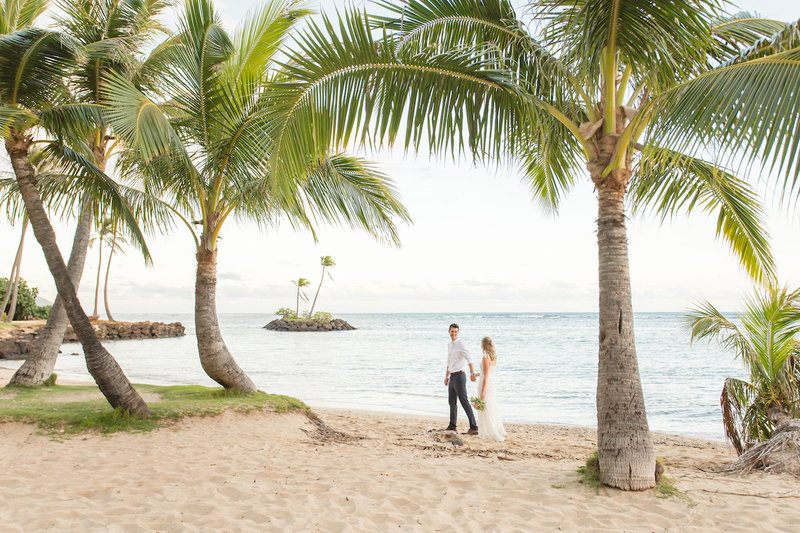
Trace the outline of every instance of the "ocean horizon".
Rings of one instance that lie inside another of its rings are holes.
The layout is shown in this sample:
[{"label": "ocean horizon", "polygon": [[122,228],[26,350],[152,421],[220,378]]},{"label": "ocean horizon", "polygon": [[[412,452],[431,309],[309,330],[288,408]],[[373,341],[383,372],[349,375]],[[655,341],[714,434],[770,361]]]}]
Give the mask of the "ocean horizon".
[{"label": "ocean horizon", "polygon": [[[263,326],[276,317],[271,314],[220,314],[222,336],[237,361],[263,391],[297,397],[312,407],[346,408],[399,413],[448,416],[447,391],[443,383],[450,322],[459,323],[464,340],[478,365],[480,358],[479,340],[484,336],[492,337],[498,349],[497,394],[503,421],[596,427],[595,395],[597,375],[597,313],[350,313],[338,315],[357,327],[356,331],[295,333],[268,331]],[[650,430],[716,439],[724,439],[719,397],[726,376],[746,377],[742,364],[715,344],[689,342],[689,330],[683,323],[683,312],[642,312],[634,315],[637,352]],[[179,338],[112,341],[104,342],[133,383],[215,385],[202,370],[197,356],[193,314],[126,313],[116,317],[122,320],[181,321],[186,327],[186,336]],[[54,371],[65,376],[89,379],[79,344],[64,344]],[[468,383],[468,392],[474,395],[477,384]],[[460,410],[459,425],[466,425],[465,415]]]}]

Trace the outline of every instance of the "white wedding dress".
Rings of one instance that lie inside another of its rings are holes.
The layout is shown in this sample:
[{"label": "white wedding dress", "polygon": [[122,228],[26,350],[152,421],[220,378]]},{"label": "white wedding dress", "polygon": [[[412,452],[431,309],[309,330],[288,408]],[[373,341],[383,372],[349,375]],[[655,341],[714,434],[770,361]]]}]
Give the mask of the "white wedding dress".
[{"label": "white wedding dress", "polygon": [[478,383],[478,398],[485,379],[487,384],[486,388],[485,405],[483,410],[477,411],[477,419],[479,432],[478,436],[482,439],[500,442],[505,440],[507,434],[500,419],[495,392],[495,379],[494,374],[496,365],[494,365],[489,362],[488,371],[480,376]]}]

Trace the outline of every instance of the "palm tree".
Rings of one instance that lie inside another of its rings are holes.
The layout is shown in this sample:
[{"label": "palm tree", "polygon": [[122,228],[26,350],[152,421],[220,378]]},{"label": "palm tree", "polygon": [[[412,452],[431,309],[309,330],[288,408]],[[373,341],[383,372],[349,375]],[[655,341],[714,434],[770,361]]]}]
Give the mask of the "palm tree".
[{"label": "palm tree", "polygon": [[[13,320],[15,312],[19,283],[21,276],[20,272],[22,255],[25,237],[28,227],[28,221],[27,217],[23,217],[23,225],[19,244],[10,275],[8,279],[8,284],[0,309],[0,315],[5,314],[4,321],[9,323]],[[5,311],[8,304],[8,312]]]},{"label": "palm tree", "polygon": [[[100,117],[96,112],[71,102],[64,82],[67,74],[81,53],[80,46],[67,36],[51,31],[28,28],[0,38],[0,91],[3,95],[0,110],[0,127],[11,162],[23,202],[36,238],[41,246],[73,328],[84,349],[88,370],[111,405],[135,415],[149,415],[149,408],[132,386],[113,357],[100,343],[78,299],[68,271],[57,245],[55,235],[45,210],[35,177],[36,172],[30,161],[31,146],[35,143],[34,133],[37,129],[54,134],[60,139],[79,140],[84,127]],[[49,148],[57,152],[66,160],[81,161],[86,172],[104,175],[91,165],[80,152],[71,150],[59,142],[48,142]]]},{"label": "palm tree", "polygon": [[745,304],[745,312],[737,316],[740,327],[721,313],[710,303],[704,302],[687,315],[687,322],[691,329],[691,340],[702,339],[715,340],[723,347],[732,351],[743,363],[750,376],[750,382],[730,377],[725,380],[720,398],[726,435],[740,455],[755,444],[771,438],[776,426],[786,419],[800,418],[800,289],[789,292],[787,288],[772,286],[756,291]]},{"label": "palm tree", "polygon": [[[59,21],[76,42],[83,44],[87,52],[69,73],[78,100],[88,105],[98,105],[100,76],[110,70],[132,76],[144,76],[148,72],[147,61],[143,64],[136,61],[137,55],[148,46],[149,39],[163,31],[157,19],[167,3],[159,0],[126,0],[116,1],[92,0],[73,0],[61,3],[63,14]],[[69,321],[58,296],[33,351],[11,379],[10,384],[29,386],[41,385],[52,372]],[[72,182],[68,192],[82,198],[82,204],[68,265],[68,269],[73,285],[77,288],[81,278],[90,239],[90,228],[95,214],[109,208],[110,203],[99,205],[99,200],[86,194],[79,183]],[[82,141],[87,143],[91,162],[103,171],[118,144],[101,117],[84,134]],[[128,201],[143,206],[140,195],[129,189]],[[131,235],[141,246],[148,262],[149,256],[143,242],[135,236],[136,228]],[[126,218],[113,205],[114,217]],[[138,214],[152,214],[152,209],[140,209]],[[139,216],[138,220],[145,222],[164,222],[160,220],[150,221]],[[117,184],[107,183],[111,188],[120,189]],[[157,50],[149,57],[158,58]],[[94,316],[98,314],[96,304]]]},{"label": "palm tree", "polygon": [[[636,358],[627,239],[625,197],[634,209],[651,208],[665,216],[692,211],[718,212],[717,231],[733,249],[745,269],[757,280],[771,280],[775,274],[760,205],[752,189],[730,169],[716,162],[727,155],[761,158],[793,176],[798,172],[794,139],[800,138],[799,48],[793,48],[768,57],[739,53],[770,33],[785,28],[785,24],[746,16],[726,17],[715,0],[660,2],[645,0],[544,0],[527,5],[535,20],[542,22],[540,35],[531,35],[508,0],[408,0],[378,3],[392,15],[373,18],[354,10],[341,17],[337,26],[326,18],[321,25],[312,25],[286,63],[287,74],[298,81],[277,88],[275,98],[285,106],[276,122],[276,166],[291,168],[309,156],[354,139],[392,145],[403,126],[405,147],[427,144],[432,152],[471,153],[477,159],[509,157],[519,166],[536,199],[553,210],[585,173],[598,196],[599,336],[597,407],[599,462],[603,483],[624,489],[644,489],[655,484],[655,461]],[[303,136],[296,125],[315,119],[316,129]],[[383,28],[377,40],[368,30],[375,27]]]},{"label": "palm tree", "polygon": [[104,297],[104,306],[108,320],[113,322],[116,320],[111,316],[108,295],[108,285],[110,274],[110,268],[112,259],[115,253],[124,253],[121,246],[128,243],[119,233],[116,221],[112,224],[112,236],[111,241],[109,244],[110,247],[108,259],[106,267],[106,272],[103,291]]},{"label": "palm tree", "polygon": [[[331,268],[337,265],[331,256],[322,256],[321,259],[322,273],[321,280],[314,297],[311,308],[309,312],[309,318],[313,317],[315,305],[324,279],[327,268]],[[328,276],[332,279],[329,271]]]},{"label": "palm tree", "polygon": [[104,242],[110,243],[111,235],[112,220],[109,218],[105,218],[100,222],[97,234],[90,239],[89,244],[90,248],[96,241],[98,244],[98,265],[96,279],[94,303],[94,310],[90,320],[95,320],[99,319],[98,305],[99,305],[100,280],[102,268],[102,247]]},{"label": "palm tree", "polygon": [[[179,20],[179,33],[161,46],[164,69],[147,81],[133,83],[118,76],[108,76],[103,87],[115,133],[131,148],[120,165],[124,171],[136,171],[150,192],[163,195],[192,234],[196,251],[195,320],[198,350],[202,367],[211,378],[227,388],[255,392],[256,385],[236,363],[221,335],[216,310],[217,257],[221,232],[229,216],[251,219],[268,226],[286,217],[294,227],[312,228],[315,222],[337,222],[364,229],[393,243],[398,240],[393,218],[408,219],[391,183],[364,161],[342,154],[319,153],[307,158],[286,176],[274,171],[273,144],[270,130],[274,123],[271,110],[283,107],[270,97],[270,87],[292,82],[277,68],[276,56],[298,21],[308,14],[297,0],[273,0],[246,17],[232,37],[223,28],[210,0],[188,0]],[[310,130],[312,121],[302,126]]]},{"label": "palm tree", "polygon": [[301,277],[297,281],[293,280],[290,282],[297,287],[297,294],[296,309],[295,316],[299,317],[300,315],[299,308],[300,300],[308,301],[308,298],[306,294],[302,289],[310,285],[311,283],[308,279]]}]

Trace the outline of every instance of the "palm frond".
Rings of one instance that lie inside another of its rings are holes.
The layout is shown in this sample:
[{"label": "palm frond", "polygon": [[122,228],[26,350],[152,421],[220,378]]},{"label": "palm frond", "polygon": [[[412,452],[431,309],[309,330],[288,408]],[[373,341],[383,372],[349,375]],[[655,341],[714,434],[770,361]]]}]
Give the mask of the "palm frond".
[{"label": "palm frond", "polygon": [[680,84],[659,96],[644,114],[654,119],[648,134],[648,144],[660,145],[682,153],[695,153],[707,147],[720,146],[732,157],[737,157],[743,164],[766,163],[764,174],[779,170],[783,174],[785,194],[794,194],[800,172],[800,53],[800,47],[783,53],[712,70]]},{"label": "palm frond", "polygon": [[741,48],[753,46],[757,41],[771,37],[787,28],[785,22],[764,18],[755,13],[747,12],[740,12],[729,16],[723,17],[713,23],[711,27],[711,33],[726,44],[732,50],[738,52]]},{"label": "palm frond", "polygon": [[63,100],[65,92],[64,80],[82,52],[80,45],[68,36],[62,33],[34,28],[28,28],[11,34],[0,36],[0,93],[3,102],[7,105],[18,105],[33,109],[38,109],[50,107]]},{"label": "palm frond", "polygon": [[[800,46],[800,21],[796,21],[790,24],[780,23],[776,23],[774,32],[770,35],[766,35],[750,44],[749,46],[742,48],[727,61],[727,65],[737,64],[777,54],[791,50]],[[778,27],[778,24],[782,24],[782,27]]]},{"label": "palm frond", "polygon": [[546,21],[545,42],[556,48],[567,63],[580,70],[583,79],[599,80],[604,48],[619,54],[619,63],[631,67],[634,79],[648,79],[652,89],[669,86],[675,80],[697,73],[707,60],[706,54],[714,47],[710,31],[712,20],[720,18],[722,1],[714,0],[683,0],[664,2],[645,0],[543,0],[533,5],[534,17]]},{"label": "palm frond", "polygon": [[33,25],[34,21],[45,12],[49,4],[49,0],[3,0],[0,4],[0,34],[9,34]]},{"label": "palm frond", "polygon": [[182,151],[182,144],[177,137],[168,120],[158,105],[135,87],[132,82],[117,73],[111,72],[106,76],[102,91],[102,100],[108,104],[107,118],[115,133],[131,148],[137,150],[146,161],[172,150]]},{"label": "palm frond", "polygon": [[683,154],[655,146],[646,146],[642,154],[630,186],[628,199],[635,211],[653,210],[661,215],[662,220],[679,212],[691,213],[696,207],[707,213],[718,211],[716,233],[725,239],[743,267],[756,282],[775,280],[776,268],[769,241],[769,235],[765,225],[765,215],[758,196],[747,183],[737,178],[734,174],[715,164]]},{"label": "palm frond", "polygon": [[750,430],[754,418],[758,418],[756,411],[752,407],[757,396],[757,389],[747,382],[733,378],[727,378],[724,383],[720,398],[723,416],[723,423],[726,436],[740,455],[749,448],[755,436]]},{"label": "palm frond", "polygon": [[298,39],[297,51],[291,55],[284,69],[290,81],[272,84],[268,95],[272,103],[264,120],[272,125],[274,147],[270,171],[272,179],[277,183],[285,176],[299,176],[313,157],[324,157],[328,149],[342,147],[353,137],[362,140],[370,139],[380,144],[394,144],[402,125],[405,127],[405,146],[419,147],[424,138],[433,153],[462,151],[468,147],[472,153],[486,156],[504,153],[509,144],[504,134],[511,129],[515,108],[513,89],[504,73],[493,69],[472,54],[447,53],[434,56],[404,55],[390,36],[377,42],[367,29],[368,15],[351,10],[342,17],[338,33],[330,19],[324,17],[321,25],[311,24],[308,32]]}]

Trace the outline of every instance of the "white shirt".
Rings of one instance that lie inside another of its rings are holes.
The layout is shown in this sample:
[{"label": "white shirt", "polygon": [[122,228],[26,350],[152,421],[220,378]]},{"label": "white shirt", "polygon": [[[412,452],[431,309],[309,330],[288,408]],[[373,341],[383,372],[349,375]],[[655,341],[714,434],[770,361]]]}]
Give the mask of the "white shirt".
[{"label": "white shirt", "polygon": [[458,339],[450,342],[448,346],[448,357],[447,370],[452,374],[466,369],[468,365],[473,362],[467,349],[462,340]]}]

